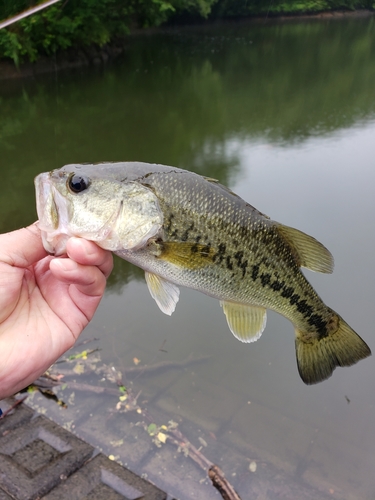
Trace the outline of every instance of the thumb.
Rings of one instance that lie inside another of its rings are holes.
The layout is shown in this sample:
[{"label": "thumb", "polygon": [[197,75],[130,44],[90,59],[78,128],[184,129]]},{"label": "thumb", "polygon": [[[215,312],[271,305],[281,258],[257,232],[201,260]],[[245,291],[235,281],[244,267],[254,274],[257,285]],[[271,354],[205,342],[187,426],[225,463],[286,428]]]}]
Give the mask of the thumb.
[{"label": "thumb", "polygon": [[41,238],[41,234],[37,222],[25,228],[0,235],[0,261],[15,267],[25,268],[40,260],[48,255],[43,246]]}]

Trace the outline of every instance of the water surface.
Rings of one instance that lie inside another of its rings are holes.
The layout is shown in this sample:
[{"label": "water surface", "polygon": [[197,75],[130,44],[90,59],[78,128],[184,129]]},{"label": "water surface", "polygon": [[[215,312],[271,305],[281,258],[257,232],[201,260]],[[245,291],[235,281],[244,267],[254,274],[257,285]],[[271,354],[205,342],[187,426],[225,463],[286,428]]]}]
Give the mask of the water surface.
[{"label": "water surface", "polygon": [[[35,221],[33,176],[66,163],[135,160],[163,163],[185,168],[220,180],[271,218],[301,229],[324,243],[336,257],[334,275],[306,274],[326,303],[342,315],[374,350],[372,309],[375,295],[374,232],[375,195],[375,66],[374,17],[352,19],[246,23],[180,29],[132,39],[123,58],[105,67],[58,73],[0,85],[0,154],[2,181],[0,185],[0,231],[7,231]],[[202,450],[209,459],[220,464],[243,499],[256,498],[255,490],[265,498],[297,498],[311,490],[311,498],[370,499],[375,497],[373,466],[375,459],[375,367],[372,357],[350,368],[336,370],[329,380],[310,388],[300,381],[295,363],[293,326],[281,316],[269,312],[266,331],[257,343],[244,346],[231,335],[217,301],[185,289],[173,317],[163,316],[149,295],[142,272],[118,259],[105,297],[84,338],[98,337],[102,362],[121,368],[134,365],[134,357],[147,364],[210,355],[206,361],[186,368],[135,378],[132,386],[159,424],[174,419],[197,447],[201,436],[207,444]],[[179,498],[218,498],[201,471],[166,445],[160,450],[151,444],[146,451],[133,440],[140,428],[127,426],[108,414],[115,409],[116,399],[78,394],[65,411],[35,396],[34,404],[47,409],[47,413],[112,454],[139,474],[143,473],[161,487]],[[279,479],[270,480],[270,471],[280,471],[285,483],[283,491]],[[125,414],[120,419],[136,423],[137,416]],[[251,460],[258,464],[257,473],[248,471]]]}]

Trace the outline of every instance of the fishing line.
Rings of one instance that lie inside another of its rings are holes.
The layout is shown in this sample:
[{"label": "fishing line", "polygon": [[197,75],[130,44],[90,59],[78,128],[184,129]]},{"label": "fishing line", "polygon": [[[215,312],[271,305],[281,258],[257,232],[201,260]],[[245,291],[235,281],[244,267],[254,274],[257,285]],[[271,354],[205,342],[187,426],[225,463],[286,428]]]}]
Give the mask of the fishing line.
[{"label": "fishing line", "polygon": [[7,19],[0,23],[0,29],[4,28],[12,24],[33,14],[41,10],[60,1],[61,0],[47,0],[47,1],[43,3],[31,8],[24,11],[18,14]]},{"label": "fishing line", "polygon": [[267,12],[266,16],[264,20],[264,25],[266,21],[267,21],[271,6],[272,6],[273,2],[273,0],[270,0],[269,6]]},{"label": "fishing line", "polygon": [[58,78],[57,58],[56,51],[55,50],[54,55],[54,59],[55,81],[55,93],[56,105],[55,109],[54,126],[54,131],[55,153],[55,167],[57,168],[59,167],[58,163],[57,144],[57,123],[59,104],[59,99]]}]

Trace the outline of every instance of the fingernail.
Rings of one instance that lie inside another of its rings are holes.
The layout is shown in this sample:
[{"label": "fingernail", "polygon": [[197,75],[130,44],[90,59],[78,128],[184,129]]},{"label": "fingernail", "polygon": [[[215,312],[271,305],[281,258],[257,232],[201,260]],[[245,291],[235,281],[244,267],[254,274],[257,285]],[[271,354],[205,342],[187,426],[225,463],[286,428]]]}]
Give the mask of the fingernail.
[{"label": "fingernail", "polygon": [[53,263],[54,266],[59,268],[63,271],[65,272],[69,272],[74,270],[77,269],[78,265],[76,262],[68,258],[66,259],[60,259],[56,258],[58,259],[54,259],[51,261],[51,265]]}]

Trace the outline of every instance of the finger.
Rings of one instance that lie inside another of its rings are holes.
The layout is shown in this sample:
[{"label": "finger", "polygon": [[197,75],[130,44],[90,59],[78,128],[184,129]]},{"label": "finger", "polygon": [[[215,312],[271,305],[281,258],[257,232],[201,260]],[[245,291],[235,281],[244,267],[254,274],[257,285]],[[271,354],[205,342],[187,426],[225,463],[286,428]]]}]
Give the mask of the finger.
[{"label": "finger", "polygon": [[106,284],[106,278],[103,272],[97,266],[83,265],[78,263],[70,259],[61,259],[57,258],[50,261],[50,269],[52,273],[58,280],[68,284],[74,285],[84,295],[92,297],[102,296],[104,292]]},{"label": "finger", "polygon": [[28,227],[0,235],[0,261],[4,262],[12,266],[25,268],[47,256],[47,253],[43,247],[40,232],[36,222]]},{"label": "finger", "polygon": [[79,264],[97,266],[107,278],[113,269],[113,258],[111,252],[108,251],[101,248],[93,242],[79,238],[71,237],[67,243],[67,250],[68,256]]}]

